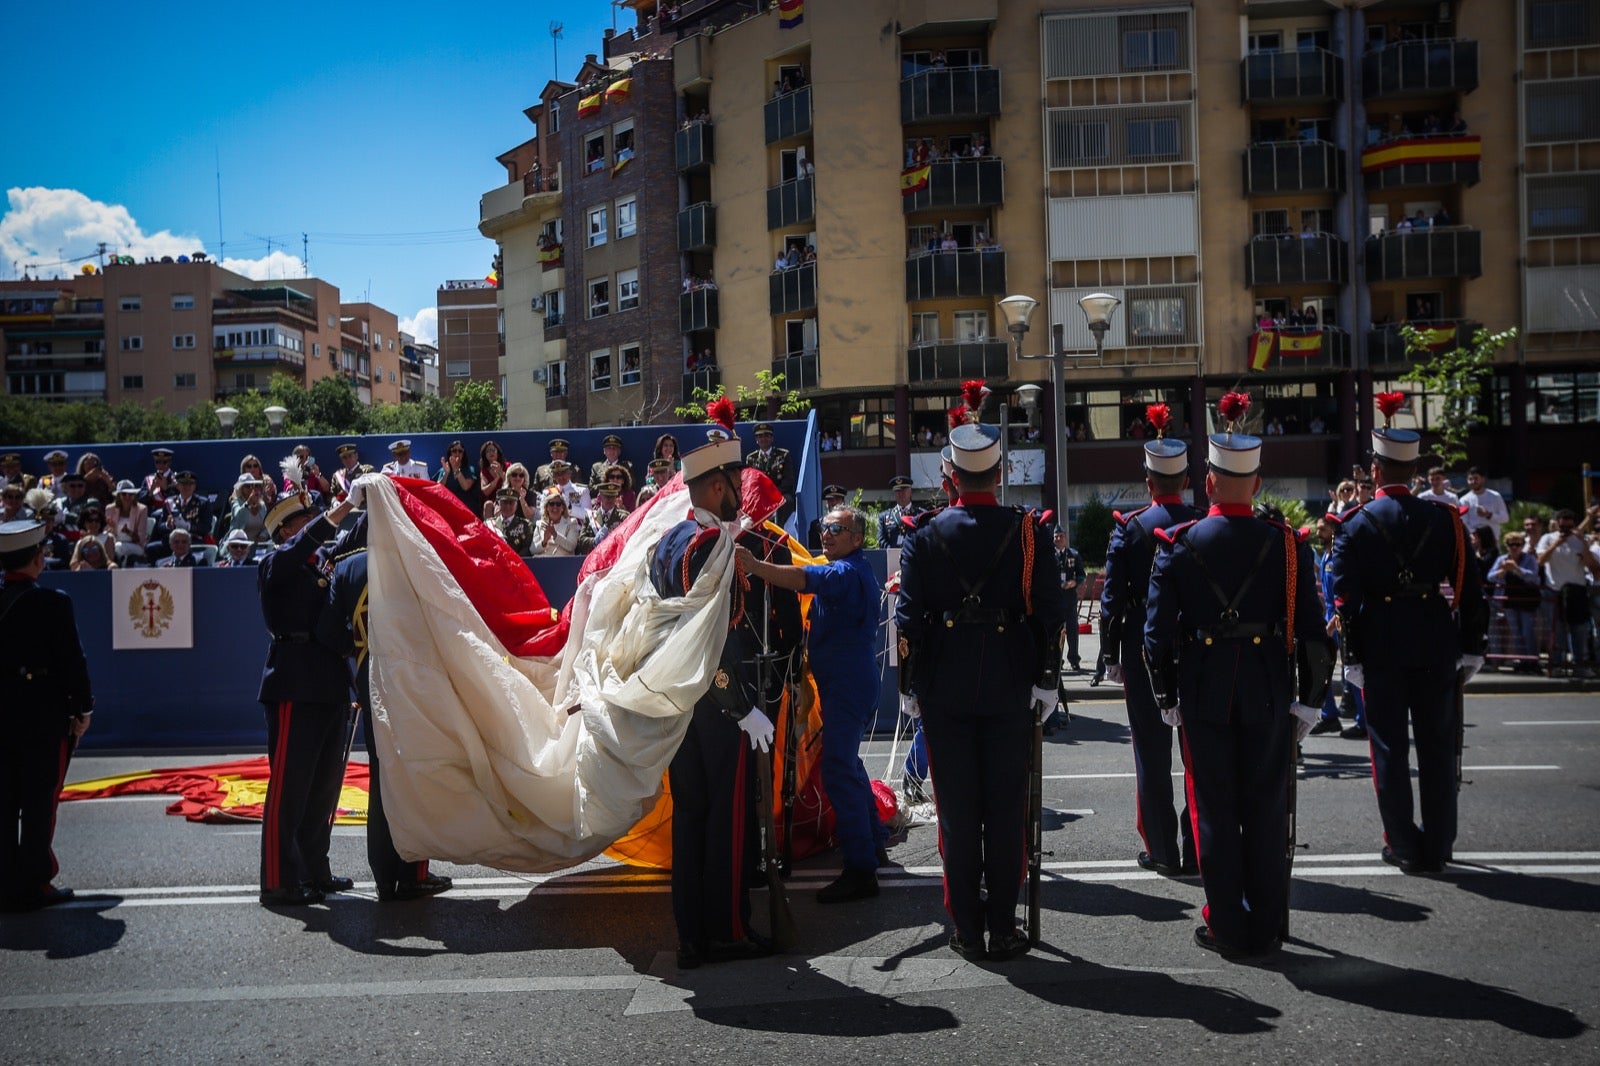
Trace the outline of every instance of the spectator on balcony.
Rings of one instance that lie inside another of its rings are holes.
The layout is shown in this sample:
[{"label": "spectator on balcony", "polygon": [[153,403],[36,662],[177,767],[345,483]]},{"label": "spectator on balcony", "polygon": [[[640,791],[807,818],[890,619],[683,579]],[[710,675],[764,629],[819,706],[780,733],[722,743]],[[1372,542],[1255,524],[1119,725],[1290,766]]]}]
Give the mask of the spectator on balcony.
[{"label": "spectator on balcony", "polygon": [[1303,427],[1297,413],[1291,411],[1288,415],[1280,420],[1280,435],[1297,435],[1303,433]]},{"label": "spectator on balcony", "polygon": [[1320,235],[1311,221],[1307,221],[1303,223],[1300,235],[1302,239],[1311,239]]},{"label": "spectator on balcony", "polygon": [[1438,227],[1450,226],[1454,225],[1454,221],[1447,208],[1442,205],[1433,217],[1432,221],[1432,225]]},{"label": "spectator on balcony", "polygon": [[1091,439],[1089,432],[1085,423],[1081,421],[1076,423],[1076,430],[1074,439],[1080,441],[1086,441]]},{"label": "spectator on balcony", "polygon": [[589,148],[585,166],[587,172],[591,173],[603,169],[605,165],[603,140],[596,140]]},{"label": "spectator on balcony", "polygon": [[503,452],[497,443],[491,440],[484,443],[480,448],[480,461],[478,465],[480,483],[479,488],[485,511],[490,510],[500,489],[505,486],[508,464]]},{"label": "spectator on balcony", "polygon": [[814,245],[807,244],[802,257],[802,264],[814,264],[817,260],[817,252]]},{"label": "spectator on balcony", "polygon": [[981,158],[989,155],[989,146],[985,134],[980,132],[973,135],[970,150],[970,155],[974,158]]},{"label": "spectator on balcony", "polygon": [[94,453],[84,453],[78,460],[77,473],[84,478],[85,488],[85,498],[97,502],[103,507],[111,503],[115,498],[115,488],[116,482],[103,466],[99,457]]},{"label": "spectator on balcony", "polygon": [[773,269],[774,273],[782,272],[788,268],[787,254],[784,250],[780,249],[775,258]]},{"label": "spectator on balcony", "polygon": [[945,253],[950,253],[959,251],[960,246],[953,233],[946,233],[940,241],[939,251]]},{"label": "spectator on balcony", "polygon": [[1468,128],[1461,111],[1457,110],[1453,114],[1452,122],[1448,128],[1447,132],[1452,135],[1458,135],[1465,134]]},{"label": "spectator on balcony", "polygon": [[941,50],[937,50],[932,51],[930,62],[930,68],[933,70],[943,70],[947,68],[947,63],[945,53]]},{"label": "spectator on balcony", "polygon": [[1421,131],[1424,136],[1438,135],[1441,131],[1441,125],[1439,117],[1437,113],[1429,113],[1424,120]]},{"label": "spectator on balcony", "polygon": [[1310,433],[1320,435],[1327,432],[1326,424],[1320,413],[1314,413],[1310,423]]},{"label": "spectator on balcony", "polygon": [[1431,220],[1424,210],[1420,208],[1415,211],[1411,221],[1411,228],[1415,230],[1426,229],[1431,226]]},{"label": "spectator on balcony", "polygon": [[1130,422],[1127,431],[1126,436],[1131,439],[1143,440],[1146,435],[1146,427],[1143,419],[1136,415]]},{"label": "spectator on balcony", "polygon": [[1433,306],[1430,301],[1422,298],[1417,298],[1413,301],[1411,320],[1425,322],[1431,320],[1433,315]]},{"label": "spectator on balcony", "polygon": [[106,525],[114,541],[114,551],[118,562],[124,566],[142,564],[146,559],[150,527],[148,509],[138,502],[138,488],[132,481],[124,480],[117,484],[115,502],[106,509]]}]

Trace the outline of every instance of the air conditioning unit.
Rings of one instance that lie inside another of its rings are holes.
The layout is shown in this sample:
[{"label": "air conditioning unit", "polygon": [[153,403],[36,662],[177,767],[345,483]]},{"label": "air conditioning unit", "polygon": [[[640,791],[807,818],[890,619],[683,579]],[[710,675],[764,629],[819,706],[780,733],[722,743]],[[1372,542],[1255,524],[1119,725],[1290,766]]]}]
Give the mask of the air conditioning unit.
[{"label": "air conditioning unit", "polygon": [[533,372],[533,380],[538,383],[543,383],[547,381],[548,372],[546,367],[538,367]]},{"label": "air conditioning unit", "polygon": [[543,311],[544,306],[544,298],[541,296],[533,296],[530,301],[530,309],[535,312]]}]

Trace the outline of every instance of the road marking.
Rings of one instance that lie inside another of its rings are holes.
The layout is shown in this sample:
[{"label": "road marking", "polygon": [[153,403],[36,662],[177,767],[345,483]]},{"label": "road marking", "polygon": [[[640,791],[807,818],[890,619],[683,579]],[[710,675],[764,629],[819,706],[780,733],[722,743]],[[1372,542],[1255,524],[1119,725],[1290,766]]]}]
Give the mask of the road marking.
[{"label": "road marking", "polygon": [[1581,725],[1600,725],[1600,720],[1523,720],[1519,721],[1506,721],[1501,724],[1509,726],[1558,726]]}]

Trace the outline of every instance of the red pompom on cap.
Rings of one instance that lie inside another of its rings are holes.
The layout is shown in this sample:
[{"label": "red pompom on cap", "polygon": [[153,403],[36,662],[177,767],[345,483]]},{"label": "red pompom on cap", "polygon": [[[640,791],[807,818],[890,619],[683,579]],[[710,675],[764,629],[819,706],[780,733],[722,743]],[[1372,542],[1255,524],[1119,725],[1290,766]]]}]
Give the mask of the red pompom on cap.
[{"label": "red pompom on cap", "polygon": [[1169,406],[1165,404],[1153,404],[1146,407],[1146,420],[1157,432],[1158,437],[1162,437],[1169,425],[1171,415]]},{"label": "red pompom on cap", "polygon": [[962,382],[961,388],[963,400],[967,408],[975,414],[980,410],[990,390],[982,379],[970,379]]},{"label": "red pompom on cap", "polygon": [[948,422],[951,429],[967,424],[968,420],[968,407],[964,404],[959,404],[949,410],[948,415]]},{"label": "red pompom on cap", "polygon": [[724,396],[707,403],[707,415],[709,420],[722,426],[732,435],[734,431],[736,419],[736,409],[732,400]]},{"label": "red pompom on cap", "polygon": [[1243,419],[1250,405],[1250,397],[1248,393],[1228,392],[1220,399],[1219,410],[1223,419],[1230,424],[1238,422]]},{"label": "red pompom on cap", "polygon": [[1406,395],[1403,391],[1379,392],[1375,397],[1376,406],[1385,419],[1386,427],[1395,414],[1399,412],[1406,402]]}]

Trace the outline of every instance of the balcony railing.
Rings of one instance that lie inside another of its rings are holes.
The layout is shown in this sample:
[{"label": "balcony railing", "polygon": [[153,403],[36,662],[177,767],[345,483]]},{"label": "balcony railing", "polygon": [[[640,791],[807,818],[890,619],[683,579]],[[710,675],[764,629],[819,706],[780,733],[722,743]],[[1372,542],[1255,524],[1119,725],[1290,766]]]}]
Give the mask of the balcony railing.
[{"label": "balcony railing", "polygon": [[1291,233],[1278,236],[1259,236],[1251,240],[1246,247],[1247,284],[1252,286],[1309,283],[1343,283],[1347,275],[1346,268],[1348,249],[1345,241],[1331,234],[1296,235]]},{"label": "balcony railing", "polygon": [[686,405],[694,402],[694,390],[699,389],[714,393],[721,386],[721,374],[719,368],[708,368],[682,373],[681,402]]},{"label": "balcony railing", "polygon": [[816,263],[810,263],[772,273],[769,277],[769,308],[772,315],[785,314],[812,309],[817,306],[816,283]]},{"label": "balcony railing", "polygon": [[1249,336],[1246,348],[1252,355],[1251,371],[1278,373],[1347,369],[1352,366],[1350,336],[1346,331],[1332,327],[1284,327],[1279,329],[1261,330]]},{"label": "balcony railing", "polygon": [[66,353],[34,353],[26,354],[16,353],[6,354],[5,366],[7,370],[17,372],[26,371],[30,372],[99,369],[105,366],[105,354],[101,352],[79,352]]},{"label": "balcony railing", "polygon": [[252,366],[279,365],[303,367],[305,363],[305,354],[279,349],[260,349],[246,350],[230,348],[213,348],[213,364],[233,366]]},{"label": "balcony railing", "polygon": [[1009,371],[1008,342],[1000,339],[936,341],[912,346],[908,349],[908,379],[909,383],[996,378],[1008,377]]},{"label": "balcony railing", "polygon": [[1245,195],[1260,195],[1291,192],[1343,192],[1344,151],[1330,142],[1295,140],[1254,144],[1244,154]]},{"label": "balcony railing", "polygon": [[677,168],[680,172],[691,173],[707,169],[714,161],[713,125],[709,122],[697,121],[680,128],[676,135],[676,158]]},{"label": "balcony railing", "polygon": [[[1399,324],[1387,324],[1372,327],[1366,334],[1368,365],[1375,367],[1410,365],[1415,358],[1408,349]],[[1431,351],[1442,350],[1469,343],[1479,326],[1478,322],[1466,319],[1441,319],[1424,321],[1413,321],[1408,323],[1420,333]]]},{"label": "balcony railing", "polygon": [[1364,149],[1361,158],[1366,188],[1371,190],[1448,185],[1475,185],[1480,179],[1481,137],[1477,135],[1441,133],[1403,136],[1382,141]]},{"label": "balcony railing", "polygon": [[678,213],[678,247],[681,252],[698,252],[713,249],[716,243],[716,211],[714,203],[700,202],[689,206]]},{"label": "balcony railing", "polygon": [[801,136],[809,132],[812,125],[811,98],[811,87],[807,85],[769,100],[764,106],[765,143],[769,145]]},{"label": "balcony railing", "polygon": [[772,374],[783,376],[785,389],[799,390],[820,388],[819,365],[819,357],[816,349],[807,349],[802,351],[786,353],[774,358],[771,365]]},{"label": "balcony railing", "polygon": [[714,288],[703,288],[681,294],[680,299],[680,332],[687,333],[717,329],[719,325],[719,313],[718,290]]},{"label": "balcony railing", "polygon": [[767,188],[767,230],[774,230],[809,222],[815,219],[814,179],[804,176]]},{"label": "balcony railing", "polygon": [[1001,77],[999,69],[985,66],[926,70],[902,79],[900,84],[901,124],[983,118],[1000,115],[1001,110]]},{"label": "balcony railing", "polygon": [[1390,96],[1441,93],[1468,93],[1477,89],[1479,78],[1478,41],[1465,39],[1404,40],[1366,55],[1363,59],[1362,77],[1364,99],[1372,100]]},{"label": "balcony railing", "polygon": [[1245,103],[1307,102],[1342,99],[1343,59],[1324,49],[1314,48],[1291,51],[1258,53],[1245,56],[1241,64],[1241,100]]},{"label": "balcony railing", "polygon": [[994,157],[972,158],[942,159],[930,163],[929,180],[925,188],[901,196],[903,214],[909,214],[932,209],[989,207],[1004,203],[1004,174],[1002,160]]},{"label": "balcony railing", "polygon": [[1005,252],[965,250],[952,252],[933,252],[914,256],[906,260],[906,299],[912,301],[963,297],[1002,296],[1007,292]]},{"label": "balcony railing", "polygon": [[1366,274],[1369,281],[1381,281],[1454,277],[1477,278],[1482,272],[1481,233],[1470,226],[1429,227],[1420,229],[1400,230],[1368,238],[1365,249]]}]

